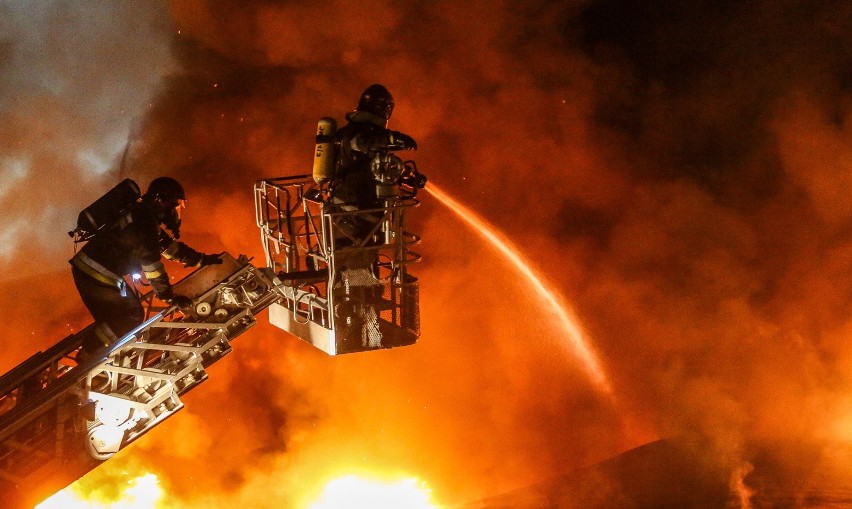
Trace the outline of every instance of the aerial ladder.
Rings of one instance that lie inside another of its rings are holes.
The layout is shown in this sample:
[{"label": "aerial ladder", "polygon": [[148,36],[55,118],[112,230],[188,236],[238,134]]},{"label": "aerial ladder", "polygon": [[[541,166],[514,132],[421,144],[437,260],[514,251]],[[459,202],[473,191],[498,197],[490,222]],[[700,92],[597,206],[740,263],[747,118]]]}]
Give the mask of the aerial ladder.
[{"label": "aerial ladder", "polygon": [[383,201],[373,209],[360,209],[332,201],[327,186],[320,186],[309,175],[261,180],[254,185],[256,222],[263,242],[266,267],[257,267],[245,256],[220,255],[223,263],[199,268],[174,285],[175,292],[190,298],[193,306],[182,309],[159,302],[151,292],[139,292],[146,314],[143,322],[112,345],[89,358],[80,355],[82,338],[95,323],[31,357],[0,377],[0,508],[29,508],[83,476],[184,407],[182,396],[208,378],[207,368],[231,352],[231,341],[254,326],[259,313],[269,308],[270,323],[332,355],[413,345],[420,335],[418,280],[408,269],[420,256],[411,249],[420,239],[405,229],[407,213],[420,203],[414,196],[426,181],[413,164],[392,156],[396,166],[389,186],[387,176],[376,181],[384,188]]}]

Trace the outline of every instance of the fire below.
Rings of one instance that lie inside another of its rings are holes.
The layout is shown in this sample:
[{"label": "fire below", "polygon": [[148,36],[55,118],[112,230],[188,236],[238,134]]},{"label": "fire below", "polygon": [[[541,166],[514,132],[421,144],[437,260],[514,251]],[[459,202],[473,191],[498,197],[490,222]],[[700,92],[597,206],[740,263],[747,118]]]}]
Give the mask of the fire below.
[{"label": "fire below", "polygon": [[159,480],[155,474],[146,474],[129,481],[127,487],[115,496],[110,496],[95,490],[87,490],[78,482],[58,492],[41,503],[34,509],[156,509],[164,497],[164,493],[159,484]]},{"label": "fire below", "polygon": [[401,508],[412,509],[438,509],[438,506],[431,502],[431,491],[425,487],[424,483],[415,479],[406,479],[393,482],[385,482],[366,479],[351,475],[331,481],[327,484],[319,500],[309,505],[307,509],[397,509]]},{"label": "fire below", "polygon": [[[390,482],[367,479],[352,475],[330,481],[325,487],[318,500],[309,504],[306,509],[439,509],[431,500],[431,492],[421,480],[411,478]],[[156,475],[146,474],[129,481],[126,488],[113,496],[84,488],[77,482],[55,494],[38,505],[34,509],[158,509],[165,506],[176,507],[173,503],[166,504],[164,492]]]}]

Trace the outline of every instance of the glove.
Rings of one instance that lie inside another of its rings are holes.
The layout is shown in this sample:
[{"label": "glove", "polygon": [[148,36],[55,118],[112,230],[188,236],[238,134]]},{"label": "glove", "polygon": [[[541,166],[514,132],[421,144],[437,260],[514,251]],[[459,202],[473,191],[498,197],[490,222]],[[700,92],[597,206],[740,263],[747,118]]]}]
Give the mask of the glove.
[{"label": "glove", "polygon": [[218,254],[203,254],[199,263],[199,267],[203,267],[209,265],[223,264],[223,261]]},{"label": "glove", "polygon": [[388,131],[388,149],[407,150],[417,150],[417,142],[411,137],[403,133],[396,131]]},{"label": "glove", "polygon": [[189,297],[182,295],[175,295],[170,299],[165,300],[168,304],[177,306],[177,307],[182,310],[191,309],[193,302]]}]

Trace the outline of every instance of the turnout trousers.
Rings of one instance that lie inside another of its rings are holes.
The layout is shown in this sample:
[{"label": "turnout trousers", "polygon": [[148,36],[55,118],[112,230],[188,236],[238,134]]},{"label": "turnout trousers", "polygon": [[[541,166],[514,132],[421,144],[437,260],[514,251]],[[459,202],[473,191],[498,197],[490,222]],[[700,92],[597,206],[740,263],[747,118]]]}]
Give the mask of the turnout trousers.
[{"label": "turnout trousers", "polygon": [[140,301],[134,292],[126,288],[124,292],[114,285],[108,285],[93,278],[76,267],[72,266],[72,273],[75,284],[83,302],[91,314],[96,324],[93,334],[86,334],[83,339],[83,350],[90,354],[114,343],[123,336],[142,322],[144,318],[144,311]]}]

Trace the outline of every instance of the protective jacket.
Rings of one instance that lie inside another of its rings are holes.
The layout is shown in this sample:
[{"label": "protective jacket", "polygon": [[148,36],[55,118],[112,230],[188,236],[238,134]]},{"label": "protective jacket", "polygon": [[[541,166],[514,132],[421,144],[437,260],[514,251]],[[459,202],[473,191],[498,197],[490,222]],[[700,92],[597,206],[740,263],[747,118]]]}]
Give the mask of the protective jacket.
[{"label": "protective jacket", "polygon": [[94,279],[108,286],[115,286],[124,293],[124,283],[123,276],[140,271],[146,276],[155,293],[160,299],[169,300],[174,296],[167,272],[161,260],[161,256],[182,262],[187,266],[200,266],[203,254],[174,239],[159,227],[160,221],[157,216],[157,205],[149,201],[143,200],[132,205],[127,216],[117,225],[100,233],[88,242],[70,261],[73,266]]},{"label": "protective jacket", "polygon": [[332,193],[332,197],[341,202],[356,205],[360,208],[367,208],[377,205],[376,186],[370,167],[373,156],[382,151],[413,148],[414,142],[409,136],[386,128],[386,120],[369,112],[356,111],[346,114],[348,123],[336,132],[335,141],[338,148],[338,157],[335,170],[335,178],[339,181]]}]

